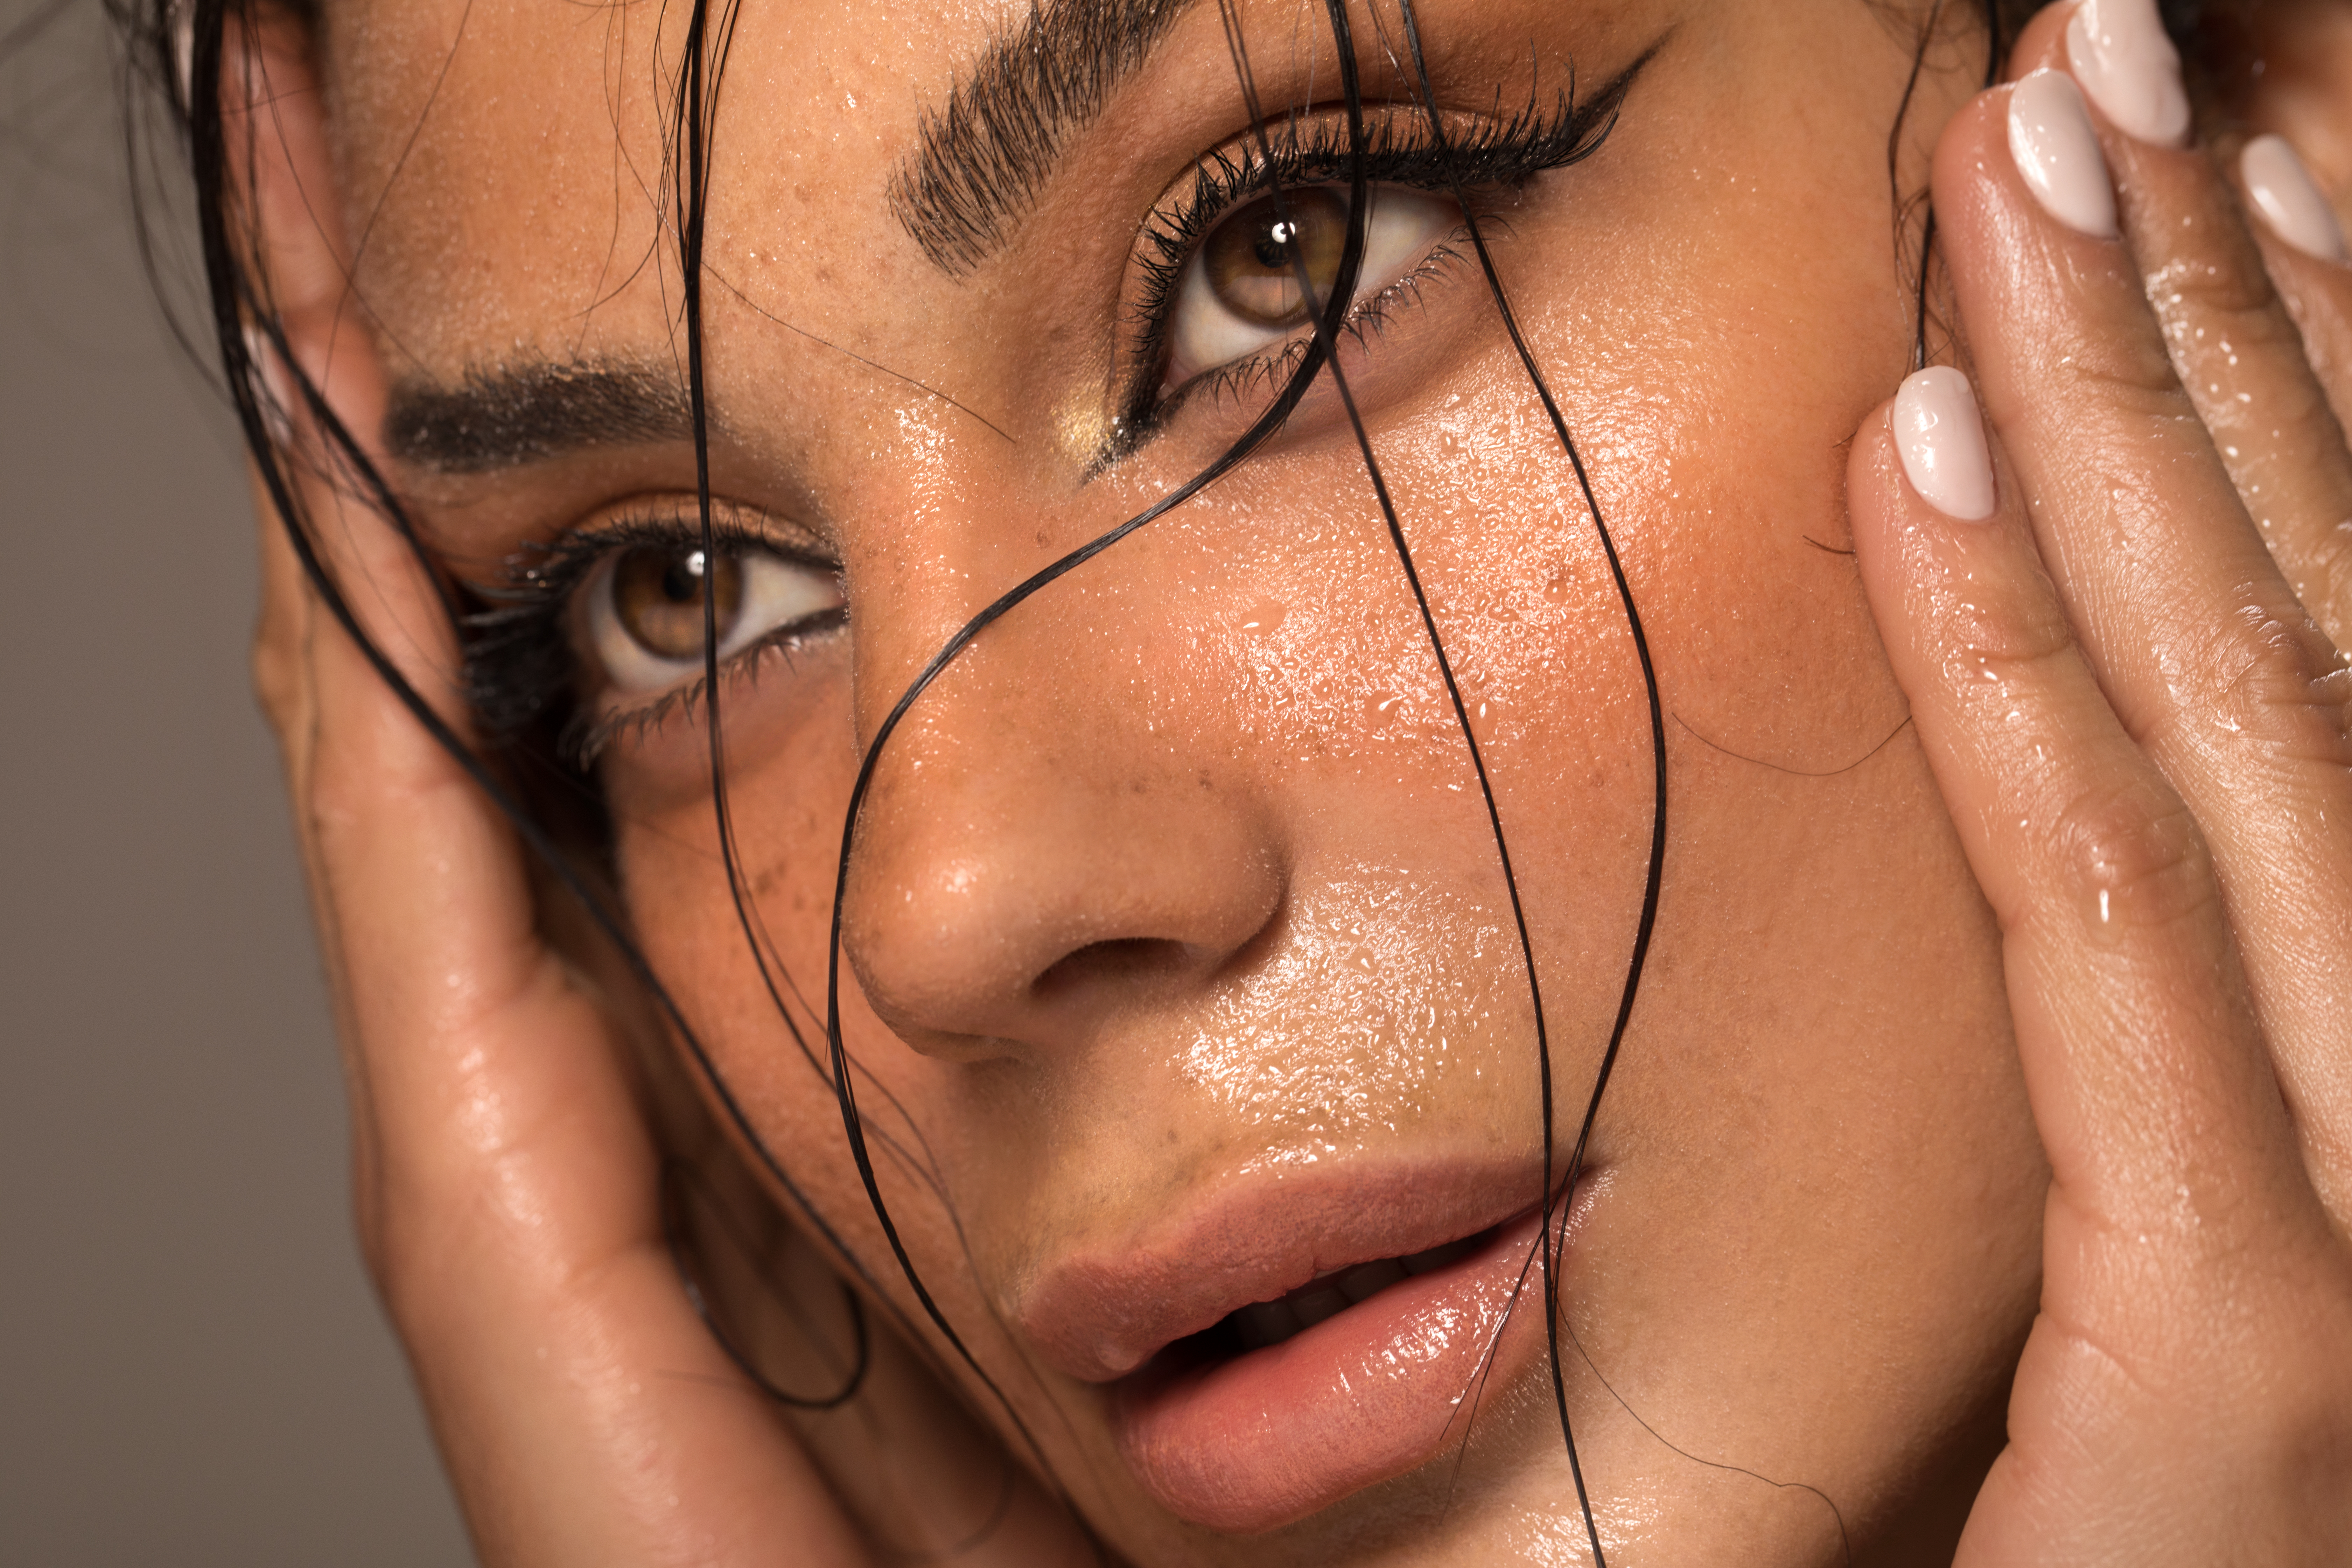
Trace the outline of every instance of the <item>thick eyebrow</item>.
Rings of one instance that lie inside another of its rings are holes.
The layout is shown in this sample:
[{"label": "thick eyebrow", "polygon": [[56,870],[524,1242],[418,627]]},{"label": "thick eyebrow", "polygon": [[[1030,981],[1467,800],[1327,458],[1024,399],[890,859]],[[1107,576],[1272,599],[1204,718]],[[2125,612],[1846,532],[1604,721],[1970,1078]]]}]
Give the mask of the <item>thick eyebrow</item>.
[{"label": "thick eyebrow", "polygon": [[690,405],[674,373],[626,362],[589,361],[561,363],[534,363],[467,372],[457,384],[405,379],[391,388],[383,428],[384,446],[395,459],[447,474],[479,474],[548,461],[587,449],[689,440],[693,432]]},{"label": "thick eyebrow", "polygon": [[968,273],[1000,246],[1050,174],[1066,140],[1101,111],[1118,83],[1141,65],[1175,21],[1198,0],[1034,0],[1017,26],[993,36],[940,109],[923,112],[916,149],[892,177],[888,196],[893,214],[932,261],[952,275]]}]

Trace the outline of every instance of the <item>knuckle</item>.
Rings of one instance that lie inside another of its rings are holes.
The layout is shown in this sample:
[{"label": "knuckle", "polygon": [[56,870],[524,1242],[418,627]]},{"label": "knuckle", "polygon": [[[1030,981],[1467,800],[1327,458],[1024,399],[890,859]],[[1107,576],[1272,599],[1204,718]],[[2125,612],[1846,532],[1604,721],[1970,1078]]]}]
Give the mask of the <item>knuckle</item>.
[{"label": "knuckle", "polygon": [[2093,334],[2072,342],[2061,361],[2073,384],[2067,394],[2081,406],[2112,406],[2126,414],[2155,420],[2176,419],[2198,421],[2194,406],[2177,373],[2161,335],[2154,331]]},{"label": "knuckle", "polygon": [[2228,352],[2227,343],[2244,345],[2283,343],[2277,330],[2284,321],[2266,275],[2258,264],[2252,267],[2235,264],[2242,258],[2198,258],[2167,264],[2147,279],[2147,293],[2168,332],[2183,350]]},{"label": "knuckle", "polygon": [[2341,635],[2352,637],[2352,517],[2347,517],[2294,540],[2291,562],[2298,596]]},{"label": "knuckle", "polygon": [[2255,751],[2281,767],[2305,775],[2315,767],[2340,781],[2352,783],[2352,672],[2328,639],[2304,616],[2252,606],[2221,626],[2205,661],[2212,671],[2211,700],[2195,713],[2179,708],[2168,718],[2168,744],[2190,740],[2190,728],[2210,737],[2215,731]]},{"label": "knuckle", "polygon": [[2129,930],[2169,925],[2205,915],[2217,908],[2218,891],[2208,846],[2192,816],[2178,796],[2149,773],[2136,773],[2126,780],[2082,789],[2053,816],[2048,833],[2048,855],[2054,878],[2079,903],[2091,923]]},{"label": "knuckle", "polygon": [[1960,642],[1962,667],[1951,672],[1964,686],[1972,684],[1991,691],[2046,689],[2063,678],[2067,666],[2079,658],[2077,634],[2053,589],[2044,577],[2034,583],[2032,591],[2003,592],[1971,602],[1962,609],[1967,620]]}]

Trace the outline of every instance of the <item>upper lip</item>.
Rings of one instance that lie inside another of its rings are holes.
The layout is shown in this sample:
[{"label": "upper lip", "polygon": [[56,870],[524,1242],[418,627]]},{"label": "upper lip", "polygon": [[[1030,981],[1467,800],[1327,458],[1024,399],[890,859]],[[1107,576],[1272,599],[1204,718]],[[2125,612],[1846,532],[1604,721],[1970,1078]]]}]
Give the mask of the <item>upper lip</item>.
[{"label": "upper lip", "polygon": [[1344,1165],[1261,1171],[1155,1220],[1121,1243],[1069,1253],[1045,1262],[1012,1303],[1014,1321],[1050,1366],[1083,1382],[1108,1382],[1135,1371],[1168,1343],[1210,1328],[1238,1308],[1276,1298],[1320,1276],[1382,1258],[1406,1257],[1486,1230],[1534,1207],[1538,1198],[1539,1161],[1488,1157],[1354,1167]]}]

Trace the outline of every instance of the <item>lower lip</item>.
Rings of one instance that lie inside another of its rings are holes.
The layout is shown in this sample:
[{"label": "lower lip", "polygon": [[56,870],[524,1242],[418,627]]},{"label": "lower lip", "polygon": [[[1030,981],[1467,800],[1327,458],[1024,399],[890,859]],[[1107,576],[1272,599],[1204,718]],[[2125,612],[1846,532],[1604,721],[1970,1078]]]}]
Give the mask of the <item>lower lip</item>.
[{"label": "lower lip", "polygon": [[[1148,1367],[1122,1382],[1113,1415],[1123,1454],[1145,1489],[1179,1517],[1220,1531],[1244,1532],[1271,1529],[1312,1514],[1358,1489],[1417,1468],[1448,1441],[1459,1442],[1466,1432],[1488,1347],[1496,1347],[1496,1376],[1508,1379],[1501,1342],[1507,1320],[1518,1320],[1513,1348],[1531,1342],[1525,1328],[1542,1320],[1540,1268],[1527,1265],[1540,1226],[1533,1214],[1501,1227],[1487,1246],[1444,1268],[1406,1279],[1280,1343],[1211,1367],[1165,1373]],[[1525,1285],[1516,1314],[1511,1299],[1524,1271]]]}]

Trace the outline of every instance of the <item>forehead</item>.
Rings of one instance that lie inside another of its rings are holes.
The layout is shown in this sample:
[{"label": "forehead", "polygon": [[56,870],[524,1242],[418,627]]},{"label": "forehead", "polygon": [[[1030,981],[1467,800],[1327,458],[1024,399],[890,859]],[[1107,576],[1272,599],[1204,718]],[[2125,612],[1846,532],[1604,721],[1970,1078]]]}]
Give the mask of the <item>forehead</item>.
[{"label": "forehead", "polygon": [[[556,353],[559,344],[514,340],[568,333],[567,349],[636,335],[660,315],[665,224],[675,206],[671,121],[690,7],[657,2],[582,5],[574,0],[363,0],[328,7],[324,53],[345,229],[360,251],[360,288],[401,354],[425,363],[399,369],[448,369],[484,353]],[[963,36],[984,36],[993,6],[838,4],[746,8],[727,83],[730,131],[756,115],[759,167],[784,186],[854,182],[886,153],[882,120],[908,119],[919,89]],[[782,102],[801,109],[788,119],[773,112]]]},{"label": "forehead", "polygon": [[[362,0],[328,6],[324,49],[345,227],[359,248],[361,287],[399,353],[436,371],[492,356],[591,353],[636,341],[675,308],[676,107],[692,6],[663,0],[587,5],[573,0]],[[763,218],[739,246],[770,265],[812,250],[855,214],[866,264],[884,272],[921,254],[874,204],[924,104],[945,97],[959,67],[1020,15],[1011,0],[803,0],[741,7],[731,36],[713,141],[714,221],[741,231],[753,213]]]},{"label": "forehead", "polygon": [[[666,352],[677,311],[674,222],[680,141],[676,113],[693,7],[683,0],[349,0],[328,7],[325,57],[347,228],[361,242],[360,285],[402,373],[442,377],[479,362]],[[1004,150],[1040,143],[1034,113],[1009,113],[986,93],[992,73],[1022,79],[1034,58],[1065,59],[1057,81],[1016,80],[1012,92],[1092,148],[1093,174],[1142,185],[1145,201],[1202,151],[1236,132],[1237,90],[1215,0],[799,0],[784,3],[709,8],[726,50],[709,134],[710,238],[720,296],[784,306],[795,330],[874,340],[969,258],[891,200],[893,178],[947,110],[961,110],[969,178],[933,205],[951,209],[1024,184]],[[1653,25],[1664,5],[1634,0],[1423,0],[1434,64],[1450,53],[1492,55],[1488,83],[1528,82],[1530,68],[1565,86],[1579,51]],[[1327,16],[1321,0],[1244,0],[1240,9],[1269,108],[1334,97]],[[1378,65],[1377,34],[1395,31],[1395,6],[1350,5],[1361,54]],[[1087,195],[1056,190],[1062,217],[1091,216]]]}]

